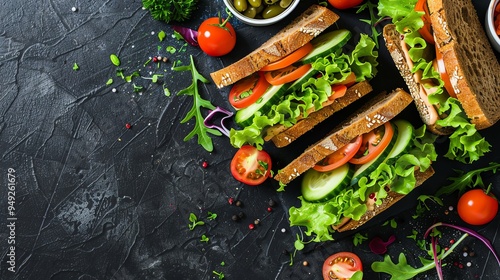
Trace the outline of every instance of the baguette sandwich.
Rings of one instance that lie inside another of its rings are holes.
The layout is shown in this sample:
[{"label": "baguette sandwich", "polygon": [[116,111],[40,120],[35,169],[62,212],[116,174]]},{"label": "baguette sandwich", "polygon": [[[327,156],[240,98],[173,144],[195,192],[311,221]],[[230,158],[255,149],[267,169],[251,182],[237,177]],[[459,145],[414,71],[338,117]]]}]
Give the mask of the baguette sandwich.
[{"label": "baguette sandwich", "polygon": [[326,31],[339,17],[328,8],[317,5],[313,5],[295,20],[257,49],[238,61],[218,71],[211,73],[212,78],[218,87],[233,85],[229,93],[229,101],[236,110],[235,121],[242,129],[231,129],[230,134],[231,145],[239,148],[247,143],[261,148],[265,141],[272,140],[277,147],[284,147],[333,114],[371,92],[372,88],[368,82],[376,73],[376,60],[378,53],[374,51],[375,43],[366,35],[360,35],[359,41],[351,52],[344,54],[344,47],[351,39],[353,33],[344,29]]},{"label": "baguette sandwich", "polygon": [[500,65],[494,54],[473,6],[470,0],[438,0],[434,1],[416,0],[381,0],[378,5],[379,15],[391,17],[393,23],[385,26],[383,32],[387,48],[406,83],[423,121],[434,134],[449,135],[450,145],[446,157],[470,163],[489,151],[490,145],[477,131],[494,125],[500,119],[500,82]]},{"label": "baguette sandwich", "polygon": [[286,166],[278,171],[274,178],[279,181],[282,187],[300,176],[302,180],[301,185],[300,207],[291,207],[289,211],[291,225],[307,227],[306,235],[314,236],[313,240],[320,241],[332,240],[332,232],[337,231],[344,231],[357,228],[375,216],[393,205],[416,187],[420,185],[434,173],[431,164],[437,157],[433,143],[435,139],[425,129],[425,125],[416,130],[408,121],[396,118],[413,101],[412,97],[402,89],[397,89],[390,93],[382,93],[369,100],[344,122],[332,130],[328,136],[307,148],[303,153]]}]

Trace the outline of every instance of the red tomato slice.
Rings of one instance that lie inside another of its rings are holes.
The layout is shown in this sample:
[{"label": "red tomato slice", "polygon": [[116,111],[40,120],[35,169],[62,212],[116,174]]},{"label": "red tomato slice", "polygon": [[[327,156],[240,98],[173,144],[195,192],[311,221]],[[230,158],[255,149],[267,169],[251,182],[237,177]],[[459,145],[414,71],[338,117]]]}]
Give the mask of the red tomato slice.
[{"label": "red tomato slice", "polygon": [[363,137],[359,136],[354,139],[348,144],[344,146],[335,152],[316,164],[313,168],[317,171],[322,172],[327,172],[339,167],[348,162],[357,152],[361,146]]},{"label": "red tomato slice", "polygon": [[332,85],[332,90],[333,94],[329,97],[329,100],[333,100],[332,101],[341,97],[345,95],[347,90],[347,86],[342,84]]},{"label": "red tomato slice", "polygon": [[349,252],[339,252],[328,257],[324,262],[322,271],[324,280],[333,280],[331,279],[347,280],[351,278],[356,271],[363,271],[362,262],[356,254]]},{"label": "red tomato slice", "polygon": [[354,72],[351,72],[347,78],[343,81],[338,84],[340,84],[347,85],[345,86],[349,87],[356,83],[356,76]]},{"label": "red tomato slice", "polygon": [[304,57],[311,52],[313,48],[312,44],[308,42],[303,46],[293,52],[285,57],[277,61],[273,62],[262,68],[261,67],[261,71],[268,71],[277,70],[289,66],[298,61],[302,58]]},{"label": "red tomato slice", "polygon": [[270,85],[267,81],[264,76],[261,72],[257,72],[237,82],[231,89],[229,96],[229,100],[232,106],[236,109],[240,109],[245,108],[256,102],[266,91]]},{"label": "red tomato slice", "polygon": [[452,85],[451,86],[450,78],[446,71],[445,66],[442,55],[438,49],[436,44],[435,50],[436,54],[436,58],[433,63],[434,64],[434,68],[440,73],[441,80],[445,81],[444,82],[444,86],[446,90],[451,97],[456,98],[456,95]]},{"label": "red tomato slice", "polygon": [[371,131],[367,133],[363,134],[363,139],[362,144],[360,148],[355,156],[349,160],[350,163],[358,165],[366,163],[377,157],[381,153],[382,153],[389,144],[394,134],[392,126],[388,121],[382,126],[378,127]]},{"label": "red tomato slice", "polygon": [[268,153],[262,150],[259,150],[253,146],[249,145],[244,145],[237,151],[232,160],[230,166],[231,172],[234,178],[239,181],[248,185],[258,185],[262,183],[270,176],[272,164],[271,159]]},{"label": "red tomato slice", "polygon": [[311,67],[310,63],[305,65],[297,66],[291,65],[287,67],[280,69],[272,71],[265,72],[264,76],[268,82],[272,85],[279,85],[287,83],[294,81],[298,79],[308,72]]},{"label": "red tomato slice", "polygon": [[362,0],[328,0],[329,3],[334,7],[338,9],[345,9],[352,8],[359,5],[364,1]]},{"label": "red tomato slice", "polygon": [[431,44],[435,44],[431,23],[429,11],[428,12],[427,0],[418,0],[415,7],[415,11],[419,12],[423,12],[425,13],[422,17],[423,23],[424,21],[424,25],[423,27],[419,29],[419,32],[424,39],[429,43]]}]

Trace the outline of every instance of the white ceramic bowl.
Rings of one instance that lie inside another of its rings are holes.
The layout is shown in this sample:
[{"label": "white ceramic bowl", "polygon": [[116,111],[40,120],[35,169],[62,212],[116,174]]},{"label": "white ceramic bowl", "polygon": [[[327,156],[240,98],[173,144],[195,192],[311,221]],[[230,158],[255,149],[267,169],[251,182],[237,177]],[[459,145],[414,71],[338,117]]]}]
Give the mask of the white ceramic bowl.
[{"label": "white ceramic bowl", "polygon": [[235,0],[224,0],[224,3],[229,10],[237,19],[246,24],[254,26],[266,26],[271,25],[283,19],[289,15],[296,7],[299,4],[300,0],[295,0],[280,14],[274,17],[267,19],[256,19],[250,18],[245,16],[234,8],[233,1]]},{"label": "white ceramic bowl", "polygon": [[486,30],[487,35],[491,43],[493,48],[498,52],[500,52],[500,37],[496,34],[494,24],[494,10],[496,6],[500,1],[500,0],[491,0],[491,1],[486,14],[485,24]]}]

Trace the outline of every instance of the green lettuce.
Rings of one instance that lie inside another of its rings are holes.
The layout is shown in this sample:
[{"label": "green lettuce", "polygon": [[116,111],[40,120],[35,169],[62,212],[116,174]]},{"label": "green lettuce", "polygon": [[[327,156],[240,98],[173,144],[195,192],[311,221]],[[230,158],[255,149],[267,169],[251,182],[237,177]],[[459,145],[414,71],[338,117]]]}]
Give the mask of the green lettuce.
[{"label": "green lettuce", "polygon": [[428,97],[431,104],[438,108],[438,113],[442,118],[435,123],[443,128],[450,127],[455,131],[450,136],[449,148],[444,157],[464,163],[471,163],[477,160],[486,153],[490,151],[491,146],[479,133],[465,113],[460,103],[457,99],[451,97],[444,91],[444,83],[441,78],[439,73],[434,69],[433,62],[434,57],[428,55],[434,53],[434,46],[428,44],[421,36],[418,30],[425,25],[421,17],[424,13],[413,11],[417,0],[380,0],[378,6],[379,16],[384,17],[391,17],[399,33],[404,34],[404,39],[409,48],[409,57],[414,63],[412,72],[422,71],[422,79],[431,79],[437,86],[436,91]]},{"label": "green lettuce", "polygon": [[268,127],[279,124],[289,127],[296,123],[298,118],[304,116],[305,118],[310,109],[318,110],[322,108],[322,104],[332,95],[331,85],[344,81],[353,72],[356,76],[356,81],[361,81],[372,78],[376,75],[376,71],[378,53],[375,49],[375,44],[371,38],[365,34],[361,34],[360,39],[353,51],[349,54],[345,54],[340,50],[318,59],[312,63],[312,68],[321,73],[321,77],[313,77],[304,83],[300,89],[291,93],[285,95],[278,104],[273,105],[268,112],[257,112],[252,120],[252,124],[239,130],[231,129],[230,134],[230,141],[233,146],[238,148],[245,144],[253,145],[260,149],[264,143],[264,130]]},{"label": "green lettuce", "polygon": [[305,235],[312,237],[313,241],[320,242],[334,239],[332,236],[333,230],[332,225],[340,224],[342,218],[346,217],[356,220],[360,220],[362,216],[367,210],[366,202],[369,195],[373,193],[377,199],[374,204],[380,205],[387,196],[387,185],[393,191],[402,194],[407,194],[414,189],[416,181],[415,172],[424,172],[430,167],[431,163],[437,159],[437,155],[433,143],[436,137],[426,132],[425,125],[416,130],[411,148],[407,152],[400,156],[389,159],[381,164],[373,171],[368,176],[360,178],[357,184],[353,184],[343,190],[335,197],[328,201],[319,203],[312,203],[306,201],[300,196],[301,207],[291,207],[289,210],[290,217],[289,218],[291,226],[301,226],[306,227]]}]

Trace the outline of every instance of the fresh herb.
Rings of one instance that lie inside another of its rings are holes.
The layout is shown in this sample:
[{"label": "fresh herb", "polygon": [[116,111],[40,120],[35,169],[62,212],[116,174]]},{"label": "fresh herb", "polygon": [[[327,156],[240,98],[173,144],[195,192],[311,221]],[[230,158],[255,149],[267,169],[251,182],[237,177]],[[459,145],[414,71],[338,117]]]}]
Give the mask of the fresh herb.
[{"label": "fresh herb", "polygon": [[192,84],[188,87],[178,92],[177,95],[188,95],[193,97],[193,105],[191,109],[181,121],[181,123],[185,123],[195,117],[195,126],[191,132],[183,140],[187,141],[196,135],[198,136],[198,143],[202,146],[209,152],[213,152],[213,142],[208,133],[221,137],[222,133],[215,129],[208,128],[203,124],[204,118],[201,112],[201,108],[212,110],[216,107],[209,101],[202,98],[198,89],[198,81],[205,83],[210,82],[198,72],[194,64],[193,56],[191,54],[190,59],[190,64],[186,66],[179,66],[172,69],[175,71],[190,71],[192,75]]},{"label": "fresh herb", "polygon": [[192,12],[196,9],[197,5],[197,0],[142,0],[143,7],[148,10],[149,10],[153,18],[168,23],[172,21],[176,21],[180,22],[185,21],[191,17]]},{"label": "fresh herb", "polygon": [[167,96],[167,97],[171,95],[170,90],[165,86],[163,86],[163,91],[165,96]]},{"label": "fresh herb", "polygon": [[489,171],[496,173],[498,168],[500,168],[500,164],[495,162],[490,162],[489,166],[464,173],[464,171],[456,170],[458,177],[453,177],[448,179],[453,182],[449,185],[442,187],[437,191],[435,195],[439,197],[441,196],[450,194],[456,191],[460,194],[464,193],[467,187],[471,188],[478,187],[484,188],[485,186],[481,177],[481,173]]},{"label": "fresh herb", "polygon": [[113,83],[113,79],[111,78],[110,77],[106,83],[106,85],[111,85]]},{"label": "fresh herb", "polygon": [[133,88],[134,92],[138,92],[142,91],[143,87],[141,86],[139,86],[134,83],[133,86]]},{"label": "fresh herb", "polygon": [[191,222],[188,226],[190,230],[192,230],[197,226],[206,224],[203,221],[199,220],[198,219],[198,218],[194,213],[190,213],[189,217],[189,221]]},{"label": "fresh herb", "polygon": [[125,81],[129,83],[132,82],[133,78],[136,77],[140,77],[140,75],[138,71],[134,71],[131,75],[125,76]]},{"label": "fresh herb", "polygon": [[225,266],[225,262],[223,260],[220,264],[221,266]]},{"label": "fresh herb", "polygon": [[153,83],[157,83],[158,82],[158,78],[163,77],[163,75],[159,74],[154,74],[151,79]]},{"label": "fresh herb", "polygon": [[208,215],[207,218],[209,220],[215,220],[217,218],[217,214],[215,213],[213,213],[209,211],[207,215]]},{"label": "fresh herb", "polygon": [[166,51],[170,53],[171,54],[173,54],[177,51],[175,47],[171,46],[167,46],[166,49]]},{"label": "fresh herb", "polygon": [[116,72],[117,76],[123,78],[121,79],[125,79],[124,72],[124,70],[122,69],[117,69]]},{"label": "fresh herb", "polygon": [[163,30],[158,33],[158,38],[161,43],[165,38],[166,36],[166,34]]},{"label": "fresh herb", "polygon": [[426,201],[430,200],[430,201],[435,203],[441,206],[443,206],[443,202],[442,201],[439,197],[430,195],[420,195],[417,199],[418,203],[416,207],[416,212],[412,217],[415,219],[421,216],[425,212],[430,210],[429,206],[427,205]]},{"label": "fresh herb", "polygon": [[73,68],[71,68],[75,71],[79,70],[79,66],[76,62],[73,64]]},{"label": "fresh herb", "polygon": [[384,225],[382,226],[390,225],[390,227],[394,229],[397,228],[397,223],[394,218],[390,220],[388,220],[382,224]]},{"label": "fresh herb", "polygon": [[200,241],[203,242],[207,242],[208,244],[209,240],[209,239],[204,233],[201,237]]},{"label": "fresh herb", "polygon": [[118,66],[120,66],[121,63],[120,60],[117,55],[113,54],[111,54],[110,57],[110,59],[113,65]]},{"label": "fresh herb", "polygon": [[214,274],[219,277],[217,278],[220,280],[220,279],[224,279],[225,276],[224,275],[222,272],[218,272],[214,270],[213,273]]},{"label": "fresh herb", "polygon": [[380,17],[376,17],[376,13],[375,11],[377,7],[377,4],[371,2],[371,0],[367,0],[364,4],[360,5],[356,13],[360,13],[365,10],[368,9],[370,15],[370,19],[360,19],[360,21],[364,22],[370,25],[371,29],[371,33],[374,43],[375,41],[376,48],[379,48],[379,42],[378,38],[380,34],[376,28],[376,27],[380,20]]},{"label": "fresh herb", "polygon": [[361,244],[366,240],[368,239],[367,234],[364,234],[364,235],[358,232],[359,233],[356,233],[353,237],[353,242],[354,246],[357,246]]},{"label": "fresh herb", "polygon": [[418,231],[414,230],[412,230],[412,234],[408,236],[407,237],[407,238],[412,239],[415,241],[417,240]]}]

